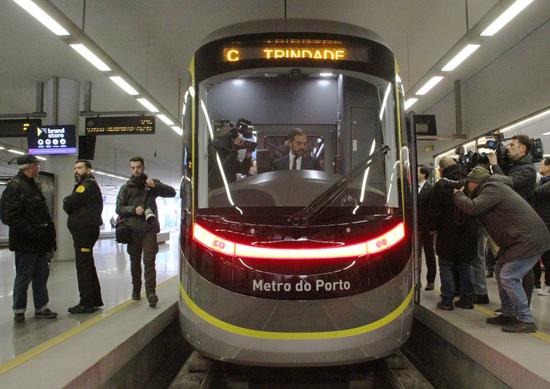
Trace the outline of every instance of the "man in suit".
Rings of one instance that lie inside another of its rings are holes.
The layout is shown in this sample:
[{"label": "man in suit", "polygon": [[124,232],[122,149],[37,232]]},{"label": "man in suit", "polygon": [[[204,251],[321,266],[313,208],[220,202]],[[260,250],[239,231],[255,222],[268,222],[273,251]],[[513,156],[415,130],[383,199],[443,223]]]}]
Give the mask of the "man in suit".
[{"label": "man in suit", "polygon": [[307,154],[307,137],[302,129],[296,128],[290,131],[288,139],[290,149],[288,154],[280,158],[273,161],[273,170],[321,170],[321,167],[317,159]]},{"label": "man in suit", "polygon": [[430,175],[430,171],[428,167],[422,165],[418,170],[418,213],[419,217],[418,222],[419,241],[421,248],[423,248],[426,261],[427,271],[427,283],[425,290],[429,291],[434,289],[434,283],[436,275],[436,262],[433,243],[433,235],[430,233],[429,228],[428,215],[430,202],[433,191],[433,185],[427,182]]}]

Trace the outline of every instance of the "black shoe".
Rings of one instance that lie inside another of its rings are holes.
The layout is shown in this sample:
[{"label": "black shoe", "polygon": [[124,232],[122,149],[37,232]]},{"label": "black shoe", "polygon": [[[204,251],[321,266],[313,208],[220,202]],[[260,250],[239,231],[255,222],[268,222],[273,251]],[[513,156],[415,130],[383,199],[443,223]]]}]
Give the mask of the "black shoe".
[{"label": "black shoe", "polygon": [[454,310],[454,306],[452,302],[450,303],[445,303],[442,301],[441,301],[437,303],[437,308],[449,311]]},{"label": "black shoe", "polygon": [[467,301],[460,299],[454,303],[455,306],[464,309],[472,309],[474,308],[473,304]]},{"label": "black shoe", "polygon": [[73,307],[68,308],[68,312],[72,314],[89,314],[94,312],[98,310],[98,308],[92,307],[86,307],[79,304],[78,304]]},{"label": "black shoe", "polygon": [[496,315],[500,315],[502,312],[502,308],[499,308],[494,311],[494,312]]},{"label": "black shoe", "polygon": [[138,291],[138,293],[132,293],[132,300],[136,300],[137,301],[141,300],[141,295]]},{"label": "black shoe", "polygon": [[158,298],[156,294],[154,293],[150,293],[147,298],[149,303],[150,308],[151,307],[155,307],[156,306],[158,302]]},{"label": "black shoe", "polygon": [[52,319],[57,317],[57,313],[53,312],[49,309],[45,309],[39,312],[35,312],[34,318],[45,318]]},{"label": "black shoe", "polygon": [[434,289],[434,283],[428,283],[425,288],[425,291],[430,291]]},{"label": "black shoe", "polygon": [[485,304],[489,303],[489,298],[487,294],[481,295],[477,295],[477,294],[473,296],[473,303],[476,304]]},{"label": "black shoe", "polygon": [[21,323],[25,321],[25,314],[23,313],[15,313],[14,316],[14,321],[17,323]]},{"label": "black shoe", "polygon": [[506,316],[500,315],[491,318],[487,318],[486,321],[488,324],[505,326],[506,325],[512,325],[518,322],[517,318],[513,316]]},{"label": "black shoe", "polygon": [[527,322],[523,322],[518,320],[515,324],[505,325],[502,329],[502,331],[506,332],[515,333],[535,333],[537,330],[537,326],[533,323]]}]

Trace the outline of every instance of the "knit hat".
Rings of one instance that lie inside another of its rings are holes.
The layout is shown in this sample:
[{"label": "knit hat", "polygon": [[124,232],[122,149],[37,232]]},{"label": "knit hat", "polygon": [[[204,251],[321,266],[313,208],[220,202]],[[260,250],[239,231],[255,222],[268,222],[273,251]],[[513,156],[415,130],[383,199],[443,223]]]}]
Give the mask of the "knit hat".
[{"label": "knit hat", "polygon": [[489,171],[483,167],[477,166],[468,174],[466,178],[467,178],[468,182],[476,183],[480,183],[481,182],[491,175]]}]

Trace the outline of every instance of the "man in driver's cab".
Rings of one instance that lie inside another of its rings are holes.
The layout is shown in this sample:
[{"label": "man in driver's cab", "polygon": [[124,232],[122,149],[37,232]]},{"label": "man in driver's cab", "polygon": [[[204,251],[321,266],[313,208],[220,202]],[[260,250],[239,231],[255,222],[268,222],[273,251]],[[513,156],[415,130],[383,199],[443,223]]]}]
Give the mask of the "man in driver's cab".
[{"label": "man in driver's cab", "polygon": [[319,161],[315,158],[307,154],[307,137],[302,129],[296,128],[290,131],[288,138],[289,148],[290,146],[289,154],[273,161],[273,170],[322,170]]}]

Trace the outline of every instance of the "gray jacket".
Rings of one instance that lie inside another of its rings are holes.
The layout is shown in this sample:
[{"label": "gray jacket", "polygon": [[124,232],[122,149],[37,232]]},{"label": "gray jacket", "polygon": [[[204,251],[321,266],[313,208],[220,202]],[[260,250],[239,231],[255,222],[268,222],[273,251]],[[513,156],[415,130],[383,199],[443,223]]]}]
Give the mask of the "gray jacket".
[{"label": "gray jacket", "polygon": [[507,262],[539,255],[550,249],[550,234],[540,217],[528,203],[516,192],[512,188],[512,179],[501,175],[493,175],[483,180],[472,195],[472,200],[461,192],[456,192],[453,197],[454,204],[465,213],[479,218],[489,235],[500,248],[497,258],[498,262]]}]

